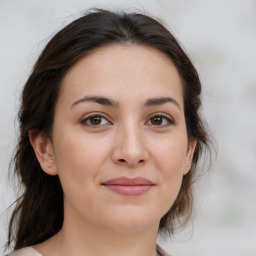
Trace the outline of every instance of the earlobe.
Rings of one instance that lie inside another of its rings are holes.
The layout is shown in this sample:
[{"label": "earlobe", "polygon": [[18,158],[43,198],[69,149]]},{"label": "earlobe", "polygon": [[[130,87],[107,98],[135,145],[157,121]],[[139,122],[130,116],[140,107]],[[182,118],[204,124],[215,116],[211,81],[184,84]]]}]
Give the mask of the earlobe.
[{"label": "earlobe", "polygon": [[190,171],[192,163],[193,157],[197,143],[198,142],[194,139],[189,141],[187,150],[186,159],[184,170],[183,176],[184,175],[185,175]]},{"label": "earlobe", "polygon": [[29,139],[32,146],[36,155],[37,159],[40,164],[41,167],[44,172],[50,175],[57,175],[57,170],[56,168],[54,154],[52,144],[49,138],[48,138],[43,134],[41,132],[34,130],[30,130],[29,133]]}]

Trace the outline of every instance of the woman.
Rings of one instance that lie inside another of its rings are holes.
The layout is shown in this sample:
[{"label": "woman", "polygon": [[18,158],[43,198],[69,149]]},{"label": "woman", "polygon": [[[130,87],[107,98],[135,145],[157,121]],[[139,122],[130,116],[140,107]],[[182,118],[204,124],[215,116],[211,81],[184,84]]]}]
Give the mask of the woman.
[{"label": "woman", "polygon": [[156,244],[157,234],[172,234],[176,228],[186,223],[191,214],[193,200],[191,187],[196,175],[196,165],[203,151],[208,145],[208,137],[199,115],[201,85],[196,70],[171,33],[157,21],[142,14],[130,13],[116,13],[104,10],[95,10],[74,21],[55,35],[42,52],[23,90],[21,108],[19,113],[20,127],[20,138],[15,157],[15,169],[24,187],[24,192],[18,201],[10,222],[8,246],[13,242],[15,251],[9,255],[15,256],[28,255],[36,256],[81,255],[138,255],[142,256],[169,255]]}]

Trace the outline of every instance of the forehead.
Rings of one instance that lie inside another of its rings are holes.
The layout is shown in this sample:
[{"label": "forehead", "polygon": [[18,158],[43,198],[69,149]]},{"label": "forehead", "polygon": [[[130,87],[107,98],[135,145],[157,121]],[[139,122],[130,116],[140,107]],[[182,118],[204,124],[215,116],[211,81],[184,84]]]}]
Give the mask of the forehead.
[{"label": "forehead", "polygon": [[182,83],[177,70],[169,57],[157,50],[152,48],[138,45],[127,44],[123,45],[111,45],[99,48],[94,50],[77,62],[66,74],[62,82],[60,98],[68,98],[71,100],[88,94],[108,96],[120,99],[131,97],[136,98],[136,95],[139,95],[138,99],[160,96],[166,96],[175,97],[182,107],[183,103],[182,90]]}]

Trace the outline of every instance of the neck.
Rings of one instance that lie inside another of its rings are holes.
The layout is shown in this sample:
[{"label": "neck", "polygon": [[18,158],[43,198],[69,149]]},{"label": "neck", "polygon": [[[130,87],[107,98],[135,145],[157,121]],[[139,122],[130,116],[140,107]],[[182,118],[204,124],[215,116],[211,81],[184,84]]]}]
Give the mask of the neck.
[{"label": "neck", "polygon": [[91,225],[87,223],[71,222],[64,220],[64,225],[60,232],[50,239],[49,238],[47,246],[36,248],[44,256],[57,256],[62,255],[69,256],[74,255],[81,256],[85,255],[100,256],[104,255],[105,256],[156,256],[156,241],[159,222],[142,230],[130,231],[123,231],[99,226]]},{"label": "neck", "polygon": [[[158,227],[156,228],[151,227],[142,231],[128,232],[122,232],[119,230],[112,230],[105,228],[86,225],[83,229],[79,228],[63,226],[63,228],[59,235],[61,244],[66,244],[68,248],[64,251],[69,251],[70,255],[74,255],[113,256],[117,255],[122,256],[138,255],[143,256],[156,256],[156,241],[157,231]],[[74,253],[75,250],[78,253]],[[68,255],[67,253],[64,255]]]}]

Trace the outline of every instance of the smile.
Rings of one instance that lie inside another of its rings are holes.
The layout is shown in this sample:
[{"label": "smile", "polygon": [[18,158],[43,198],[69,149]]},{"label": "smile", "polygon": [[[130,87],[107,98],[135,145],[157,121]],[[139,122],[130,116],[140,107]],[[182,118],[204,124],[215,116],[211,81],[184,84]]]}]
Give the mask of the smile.
[{"label": "smile", "polygon": [[144,178],[139,177],[135,178],[120,177],[120,178],[113,179],[103,183],[101,184],[103,185],[110,190],[119,194],[129,196],[135,196],[140,195],[146,192],[151,189],[154,185],[152,182]]}]

